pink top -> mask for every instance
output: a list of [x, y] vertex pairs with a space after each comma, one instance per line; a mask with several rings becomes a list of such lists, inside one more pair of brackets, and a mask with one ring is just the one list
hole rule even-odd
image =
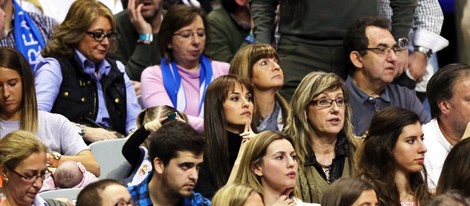
[[[155, 65], [145, 69], [142, 73], [141, 78], [141, 97], [144, 108], [147, 108], [162, 105], [168, 105], [174, 107], [165, 89], [163, 81], [161, 69], [159, 65]], [[199, 98], [199, 79], [200, 73], [199, 69], [195, 70], [188, 70], [177, 65], [179, 73], [181, 77], [186, 99], [186, 107], [183, 112], [188, 116], [189, 124], [198, 131], [203, 131], [203, 118], [199, 117], [199, 109], [200, 105]], [[228, 74], [230, 64], [223, 62], [213, 61], [211, 62], [213, 73], [213, 80], [220, 76]]]

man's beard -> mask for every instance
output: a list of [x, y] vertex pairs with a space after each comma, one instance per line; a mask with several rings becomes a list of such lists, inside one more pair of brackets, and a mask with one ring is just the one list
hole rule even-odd
[[148, 16], [143, 16], [144, 20], [149, 23], [152, 23], [153, 19], [154, 19], [160, 14], [160, 10], [158, 9], [159, 10], [154, 10], [152, 14]]
[[191, 195], [191, 193], [188, 195], [184, 195], [180, 193], [178, 189], [181, 189], [179, 188], [173, 188], [170, 182], [172, 181], [168, 179], [168, 174], [165, 173], [167, 172], [163, 172], [162, 185], [161, 183], [162, 188], [161, 188], [164, 193], [167, 197], [172, 198], [182, 198], [187, 197]]

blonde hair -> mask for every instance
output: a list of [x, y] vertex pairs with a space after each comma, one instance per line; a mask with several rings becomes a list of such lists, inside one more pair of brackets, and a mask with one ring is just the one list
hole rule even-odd
[[[307, 113], [306, 109], [314, 98], [325, 92], [341, 89], [343, 93], [344, 98], [348, 100], [348, 95], [346, 87], [344, 83], [339, 76], [333, 73], [328, 73], [317, 71], [310, 73], [304, 77], [295, 92], [290, 103], [290, 108], [291, 108], [285, 128], [286, 133], [294, 138], [294, 145], [297, 151], [299, 162], [299, 167], [302, 171], [305, 162], [305, 158], [308, 154], [309, 148], [312, 144], [310, 137], [316, 133], [314, 131], [316, 126], [309, 123], [306, 113]], [[345, 107], [345, 119], [343, 127], [341, 131], [345, 136], [348, 142], [351, 152], [350, 157], [352, 157], [357, 145], [355, 137], [352, 131], [351, 114], [350, 106]]]
[[[254, 66], [260, 59], [267, 58], [274, 58], [280, 60], [276, 51], [271, 45], [267, 44], [251, 44], [241, 48], [236, 54], [231, 61], [229, 73], [236, 75], [246, 80], [251, 83], [254, 88], [255, 88], [251, 80], [253, 73]], [[278, 101], [281, 109], [283, 120], [284, 125], [288, 115], [288, 104], [286, 100], [276, 91], [275, 97]], [[256, 100], [254, 103], [254, 109], [253, 122], [258, 123], [261, 117]]]
[[[258, 134], [250, 140], [247, 144], [243, 155], [241, 159], [237, 174], [234, 180], [234, 183], [239, 184], [243, 184], [248, 185], [252, 187], [256, 190], [265, 193], [259, 176], [254, 173], [253, 170], [257, 165], [261, 165], [263, 162], [263, 158], [266, 154], [267, 150], [271, 143], [277, 140], [285, 140], [289, 141], [292, 147], [294, 143], [292, 137], [284, 133], [276, 131], [271, 131], [267, 130], [269, 131], [264, 131]], [[294, 189], [294, 194], [297, 194], [297, 188]]]
[[[74, 50], [87, 34], [85, 33], [96, 20], [100, 17], [104, 17], [109, 20], [113, 30], [117, 29], [116, 28], [115, 20], [111, 10], [98, 0], [77, 0], [71, 5], [63, 22], [54, 29], [53, 35], [46, 47], [45, 47], [41, 53], [43, 57], [56, 56], [70, 58], [73, 54]], [[114, 51], [117, 48], [116, 41], [110, 41], [110, 51]]]
[[179, 111], [172, 107], [165, 105], [162, 105], [158, 106], [147, 108], [143, 110], [138, 114], [136, 123], [139, 128], [143, 126], [145, 124], [153, 120], [162, 118], [171, 113], [176, 112], [177, 112], [180, 117], [186, 122], [188, 122], [187, 115], [182, 112]]
[[231, 184], [223, 187], [219, 190], [217, 192], [212, 199], [212, 205], [221, 206], [244, 206], [247, 200], [251, 195], [256, 194], [261, 195], [259, 196], [263, 197], [263, 195], [251, 187], [246, 185], [236, 184]]
[[46, 146], [42, 143], [38, 137], [29, 132], [21, 130], [17, 130], [8, 134], [0, 140], [0, 167], [6, 168], [12, 170], [16, 168], [24, 159], [28, 158], [31, 154], [43, 152], [47, 152], [48, 150]]

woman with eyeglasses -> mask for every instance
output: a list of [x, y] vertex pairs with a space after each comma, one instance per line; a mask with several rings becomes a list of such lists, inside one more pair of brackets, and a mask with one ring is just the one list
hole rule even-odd
[[333, 73], [317, 72], [312, 72], [305, 76], [302, 80], [295, 92], [290, 103], [290, 110], [286, 126], [286, 132], [294, 138], [294, 144], [297, 151], [299, 166], [299, 181], [300, 199], [306, 202], [316, 203], [320, 203], [324, 188], [340, 177], [353, 175], [353, 166], [354, 164], [353, 155], [356, 149], [356, 142], [352, 130], [350, 108], [348, 104], [348, 96], [345, 85], [339, 76]]
[[203, 130], [204, 99], [207, 87], [213, 80], [220, 76], [228, 73], [229, 68], [229, 64], [212, 60], [204, 54], [205, 46], [208, 37], [206, 31], [207, 26], [206, 15], [201, 9], [182, 5], [175, 5], [168, 10], [162, 22], [158, 36], [158, 45], [162, 56], [161, 64], [146, 68], [143, 72], [141, 77], [142, 97], [143, 106], [147, 108], [160, 105], [169, 105], [184, 113], [188, 116], [189, 124], [199, 131]]
[[71, 121], [76, 123], [77, 130], [88, 143], [106, 139], [114, 139], [123, 135], [127, 135], [130, 131], [136, 128], [136, 118], [141, 109], [132, 84], [124, 70], [124, 65], [120, 62], [107, 58], [108, 53], [116, 48], [115, 41], [117, 37], [114, 17], [110, 10], [102, 3], [96, 0], [77, 0], [71, 6], [63, 23], [56, 28], [52, 38], [41, 53], [43, 57], [36, 68], [36, 89], [39, 109], [64, 115]]
[[50, 173], [47, 167], [47, 148], [40, 140], [40, 139], [29, 132], [20, 130], [7, 134], [4, 138], [0, 139], [0, 173], [3, 183], [2, 187], [7, 199], [1, 202], [4, 206], [40, 206], [49, 205], [46, 201], [37, 195], [43, 185], [43, 181]]

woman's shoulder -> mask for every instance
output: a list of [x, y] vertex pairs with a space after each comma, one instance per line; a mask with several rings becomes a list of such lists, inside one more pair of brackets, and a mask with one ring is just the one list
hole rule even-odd
[[40, 124], [52, 125], [56, 126], [63, 125], [67, 125], [72, 124], [66, 117], [60, 114], [47, 112], [48, 111], [39, 111], [38, 114], [38, 120]]
[[301, 200], [297, 198], [294, 198], [295, 205], [298, 206], [320, 206], [320, 204], [316, 203], [308, 203], [304, 202]]
[[219, 76], [228, 74], [230, 66], [228, 63], [219, 61], [213, 60], [211, 64], [213, 69], [214, 75], [218, 77]]
[[144, 69], [141, 75], [141, 78], [150, 77], [158, 76], [162, 76], [161, 68], [160, 65], [152, 65], [154, 66], [150, 66]]

